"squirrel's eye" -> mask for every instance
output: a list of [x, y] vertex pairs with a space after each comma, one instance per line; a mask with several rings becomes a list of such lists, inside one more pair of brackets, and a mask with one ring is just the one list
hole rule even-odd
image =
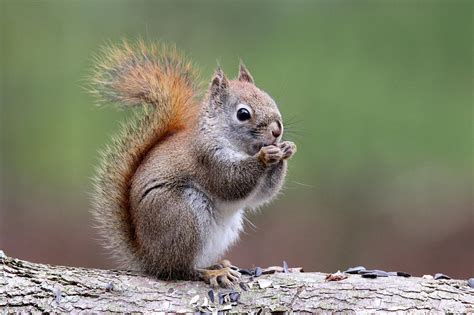
[[251, 117], [251, 115], [249, 111], [245, 108], [240, 108], [237, 112], [237, 119], [240, 121], [245, 121], [250, 119]]

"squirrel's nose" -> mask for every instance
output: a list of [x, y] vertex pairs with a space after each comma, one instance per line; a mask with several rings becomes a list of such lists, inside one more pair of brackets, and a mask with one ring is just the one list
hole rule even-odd
[[282, 127], [280, 122], [278, 121], [271, 123], [271, 129], [272, 135], [276, 138], [278, 138], [282, 133]]

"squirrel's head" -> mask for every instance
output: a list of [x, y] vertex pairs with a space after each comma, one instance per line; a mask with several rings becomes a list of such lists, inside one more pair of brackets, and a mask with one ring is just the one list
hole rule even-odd
[[208, 117], [211, 121], [213, 128], [218, 128], [220, 133], [224, 133], [226, 139], [228, 139], [234, 147], [248, 154], [252, 155], [258, 152], [261, 147], [276, 143], [281, 140], [283, 133], [283, 125], [281, 115], [275, 102], [268, 94], [256, 87], [252, 75], [241, 62], [237, 79], [233, 80], [228, 80], [222, 70], [218, 67], [211, 82], [209, 90], [209, 113]]

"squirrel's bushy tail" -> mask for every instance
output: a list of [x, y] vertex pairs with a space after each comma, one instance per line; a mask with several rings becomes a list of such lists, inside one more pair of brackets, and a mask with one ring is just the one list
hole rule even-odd
[[198, 75], [191, 63], [173, 48], [160, 45], [147, 45], [141, 41], [133, 44], [124, 41], [121, 45], [105, 47], [97, 60], [92, 82], [91, 92], [98, 97], [100, 103], [113, 103], [123, 107], [142, 105], [130, 123], [124, 124], [121, 131], [106, 148], [102, 154], [102, 160], [95, 176], [94, 208], [93, 213], [106, 246], [128, 267], [135, 262], [135, 233], [129, 207], [129, 195], [131, 180], [136, 170], [149, 151], [166, 136], [184, 129], [192, 124], [199, 111], [198, 92]]

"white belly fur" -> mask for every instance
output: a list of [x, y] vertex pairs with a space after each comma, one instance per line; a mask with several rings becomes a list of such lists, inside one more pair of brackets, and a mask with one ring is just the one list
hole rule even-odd
[[225, 216], [221, 216], [211, 223], [202, 251], [196, 260], [195, 266], [201, 268], [210, 266], [216, 263], [231, 245], [233, 245], [238, 239], [239, 235], [243, 228], [243, 209], [238, 210]]
[[255, 190], [246, 198], [242, 200], [231, 202], [224, 201], [216, 202], [215, 207], [216, 207], [215, 211], [219, 214], [212, 222], [207, 235], [202, 251], [196, 260], [195, 267], [206, 267], [215, 264], [238, 239], [240, 233], [243, 229], [243, 224], [244, 210], [248, 208], [253, 208], [257, 207], [262, 203], [255, 199], [260, 189], [260, 184], [258, 184]]

